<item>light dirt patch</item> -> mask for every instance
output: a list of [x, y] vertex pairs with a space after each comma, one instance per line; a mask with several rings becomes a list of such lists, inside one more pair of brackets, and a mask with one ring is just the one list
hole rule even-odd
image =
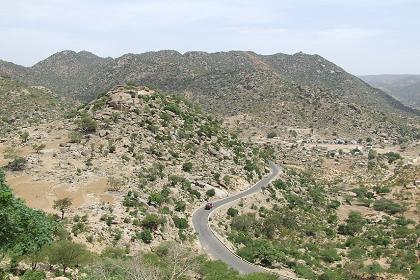
[[12, 188], [15, 194], [26, 202], [29, 207], [46, 210], [51, 208], [50, 201], [50, 194], [52, 194], [52, 186], [49, 182], [33, 181], [30, 176], [26, 175], [25, 176], [15, 177], [10, 177], [8, 176], [7, 180], [9, 184]]
[[0, 166], [3, 166], [8, 164], [10, 160], [11, 159], [6, 159], [4, 158], [6, 150], [9, 148], [13, 148], [17, 153], [17, 156], [20, 156], [25, 157], [29, 155], [34, 152], [32, 148], [28, 146], [22, 146], [24, 147], [18, 146], [14, 146], [2, 144], [0, 144]]
[[341, 205], [337, 210], [337, 215], [340, 221], [344, 222], [348, 217], [351, 212], [356, 211], [354, 212], [359, 212], [364, 216], [371, 216], [377, 214], [375, 211], [367, 207], [359, 205]]
[[24, 175], [22, 176], [10, 176], [7, 178], [10, 185], [16, 195], [24, 200], [29, 207], [41, 209], [47, 212], [52, 212], [54, 211], [52, 207], [55, 200], [67, 197], [72, 199], [72, 208], [74, 209], [87, 206], [95, 202], [114, 203], [114, 196], [107, 192], [107, 178], [94, 178], [87, 183], [77, 187], [61, 184], [55, 184], [54, 182], [46, 181], [34, 181], [29, 175]]

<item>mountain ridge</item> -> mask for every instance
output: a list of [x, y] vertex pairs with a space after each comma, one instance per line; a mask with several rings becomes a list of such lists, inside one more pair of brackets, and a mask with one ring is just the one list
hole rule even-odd
[[420, 109], [420, 75], [412, 74], [392, 75], [394, 74], [384, 74], [382, 75], [370, 75], [360, 76], [361, 79], [365, 81], [372, 86], [381, 89], [401, 102], [406, 105], [416, 109]]
[[[0, 74], [4, 74], [29, 84], [40, 84], [48, 87], [61, 94], [83, 102], [92, 100], [97, 96], [119, 84], [130, 83], [148, 86], [159, 91], [185, 95], [199, 103], [206, 109], [223, 118], [231, 116], [250, 115], [256, 124], [261, 117], [260, 112], [274, 124], [321, 128], [325, 130], [346, 132], [354, 125], [361, 136], [364, 131], [379, 131], [384, 126], [380, 124], [382, 116], [388, 116], [390, 124], [396, 121], [402, 123], [404, 118], [415, 118], [420, 116], [420, 112], [401, 103], [380, 90], [376, 89], [319, 55], [309, 55], [301, 52], [291, 55], [279, 53], [272, 55], [262, 55], [247, 51], [236, 51], [209, 53], [198, 51], [187, 52], [183, 54], [173, 50], [162, 50], [137, 54], [126, 54], [116, 58], [102, 58], [86, 51], [77, 52], [65, 51], [57, 53], [29, 68], [0, 62]], [[354, 112], [366, 112], [362, 122], [355, 117]], [[374, 120], [374, 129], [366, 121], [370, 119]], [[397, 125], [391, 124], [393, 132], [398, 130]], [[273, 125], [269, 124], [263, 130], [269, 130]], [[278, 104], [284, 104], [283, 108], [278, 108]], [[266, 108], [274, 108], [271, 113]], [[344, 116], [351, 119], [345, 121]]]

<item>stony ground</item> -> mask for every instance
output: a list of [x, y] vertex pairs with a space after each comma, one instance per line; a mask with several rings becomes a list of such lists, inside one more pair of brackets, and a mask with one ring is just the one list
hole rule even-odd
[[[134, 251], [140, 248], [154, 246], [163, 240], [192, 238], [192, 228], [188, 225], [179, 225], [182, 218], [188, 221], [192, 211], [206, 200], [246, 188], [250, 182], [257, 180], [264, 170], [265, 164], [259, 150], [249, 147], [225, 131], [220, 124], [195, 108], [185, 100], [156, 93], [146, 88], [119, 87], [76, 112], [72, 118], [29, 127], [10, 135], [6, 141], [0, 144], [0, 165], [5, 166], [16, 158], [23, 158], [27, 161], [21, 171], [8, 170], [7, 179], [17, 195], [26, 201], [29, 206], [58, 214], [53, 208], [54, 201], [67, 197], [73, 202], [71, 208], [66, 215], [69, 220], [69, 228], [76, 240], [88, 244], [91, 249], [100, 250], [112, 244], [123, 247], [127, 246]], [[155, 214], [160, 219], [153, 229], [150, 245], [137, 240], [143, 229], [141, 222], [147, 217]], [[23, 132], [29, 134], [26, 140], [20, 136]]]
[[[360, 261], [364, 264], [356, 269], [361, 274], [357, 277], [370, 277], [368, 272], [364, 272], [369, 265], [379, 263], [383, 272], [376, 272], [376, 279], [408, 279], [406, 272], [395, 269], [396, 262], [400, 256], [413, 254], [413, 258], [420, 256], [415, 240], [404, 248], [398, 245], [405, 238], [405, 234], [394, 232], [396, 225], [384, 221], [409, 220], [406, 231], [419, 239], [420, 205], [420, 186], [416, 186], [415, 181], [420, 178], [420, 156], [419, 141], [398, 145], [378, 139], [355, 141], [348, 139], [323, 139], [309, 129], [296, 131], [292, 136], [287, 133], [271, 138], [261, 135], [257, 135], [250, 139], [263, 145], [271, 146], [286, 171], [279, 180], [284, 183], [275, 184], [263, 193], [247, 198], [236, 204], [229, 206], [235, 210], [222, 209], [214, 217], [212, 225], [229, 246], [248, 259], [256, 243], [249, 243], [247, 237], [245, 228], [260, 228], [269, 227], [263, 223], [268, 217], [291, 210], [290, 219], [310, 219], [310, 224], [318, 229], [312, 229], [316, 234], [297, 238], [308, 227], [309, 221], [300, 228], [289, 225], [290, 230], [280, 227], [274, 231], [270, 239], [283, 243], [282, 251], [290, 258], [267, 265], [275, 270], [286, 271], [291, 268], [301, 276], [312, 277], [307, 269], [315, 259], [310, 260], [293, 252], [293, 247], [285, 250], [296, 237], [305, 250], [316, 259], [321, 252], [311, 253], [309, 248], [313, 242], [330, 246], [337, 246], [340, 257], [340, 266], [346, 267]], [[345, 224], [354, 212], [360, 213], [362, 218], [369, 221], [362, 232], [357, 234], [355, 238], [364, 238], [373, 232], [380, 232], [384, 230], [391, 236], [391, 243], [383, 248], [379, 245], [368, 247], [384, 251], [394, 247], [399, 256], [386, 253], [384, 257], [372, 257], [371, 253], [355, 257], [357, 249], [342, 247], [343, 235], [337, 234], [335, 238], [324, 239], [318, 231], [327, 220], [329, 214], [323, 214], [322, 200], [338, 202], [333, 214], [336, 220], [336, 225]], [[333, 270], [337, 265], [336, 261], [328, 262], [322, 261], [311, 269], [320, 275], [326, 266]], [[253, 261], [264, 264], [264, 253], [270, 254], [270, 247], [267, 245]], [[256, 229], [251, 229], [247, 234], [254, 232], [257, 241], [265, 235]], [[262, 224], [253, 225], [246, 216], [256, 217]], [[315, 207], [311, 201], [319, 195], [319, 205]], [[385, 207], [378, 206], [383, 202], [389, 203]], [[295, 263], [289, 260], [303, 257]], [[307, 177], [299, 174], [310, 174], [311, 181]], [[327, 232], [335, 227], [329, 224]], [[304, 200], [301, 205], [298, 197], [302, 197]], [[280, 223], [281, 217], [277, 217], [276, 223]]]

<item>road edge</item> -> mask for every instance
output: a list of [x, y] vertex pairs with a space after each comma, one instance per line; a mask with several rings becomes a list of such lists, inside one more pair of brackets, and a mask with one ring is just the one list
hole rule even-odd
[[[210, 222], [211, 217], [218, 211], [226, 208], [227, 207], [237, 203], [238, 201], [239, 200], [243, 198], [247, 198], [257, 193], [259, 192], [256, 192], [256, 193], [252, 193], [241, 198], [239, 198], [231, 202], [221, 206], [215, 209], [209, 213], [207, 224], [207, 226], [210, 230], [211, 232], [222, 245], [230, 252], [235, 256], [244, 262], [259, 269], [262, 272], [266, 272], [273, 275], [280, 277], [279, 279], [290, 280], [300, 280], [300, 278], [295, 278], [288, 276], [280, 274], [262, 266], [252, 263], [244, 259], [238, 255], [237, 255], [235, 251], [234, 251], [225, 244], [219, 236], [219, 234], [211, 227]], [[201, 205], [200, 207], [196, 208], [193, 212], [191, 216], [191, 220], [195, 213], [195, 212], [203, 206]], [[277, 175], [272, 178], [267, 184], [268, 185], [269, 184], [279, 176]], [[240, 193], [248, 190], [250, 188], [243, 190]], [[193, 224], [194, 231], [197, 233], [197, 232]], [[252, 185], [249, 187], [252, 188]], [[272, 164], [276, 165], [275, 163]]]

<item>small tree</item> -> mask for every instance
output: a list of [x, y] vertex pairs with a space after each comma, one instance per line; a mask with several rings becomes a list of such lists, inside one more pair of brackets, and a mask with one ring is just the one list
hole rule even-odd
[[91, 118], [88, 114], [85, 114], [81, 116], [77, 123], [79, 130], [83, 133], [87, 134], [92, 133], [96, 131], [97, 125], [96, 121]]
[[38, 154], [44, 149], [45, 149], [46, 145], [44, 144], [33, 144], [32, 147], [34, 151]]
[[61, 219], [64, 219], [65, 212], [69, 209], [72, 204], [72, 203], [71, 199], [66, 197], [66, 198], [61, 199], [54, 201], [54, 203], [53, 208], [60, 211], [61, 213]]
[[55, 243], [48, 247], [47, 252], [47, 257], [50, 264], [61, 265], [64, 273], [65, 273], [67, 268], [71, 267], [75, 267], [81, 264], [86, 263], [89, 259], [89, 253], [84, 245], [75, 243], [71, 241], [67, 240], [62, 240]]
[[18, 136], [20, 136], [22, 143], [24, 143], [28, 142], [29, 138], [30, 135], [29, 135], [28, 131], [24, 131]]
[[214, 188], [207, 190], [206, 194], [208, 197], [212, 197], [215, 196], [216, 193]]

